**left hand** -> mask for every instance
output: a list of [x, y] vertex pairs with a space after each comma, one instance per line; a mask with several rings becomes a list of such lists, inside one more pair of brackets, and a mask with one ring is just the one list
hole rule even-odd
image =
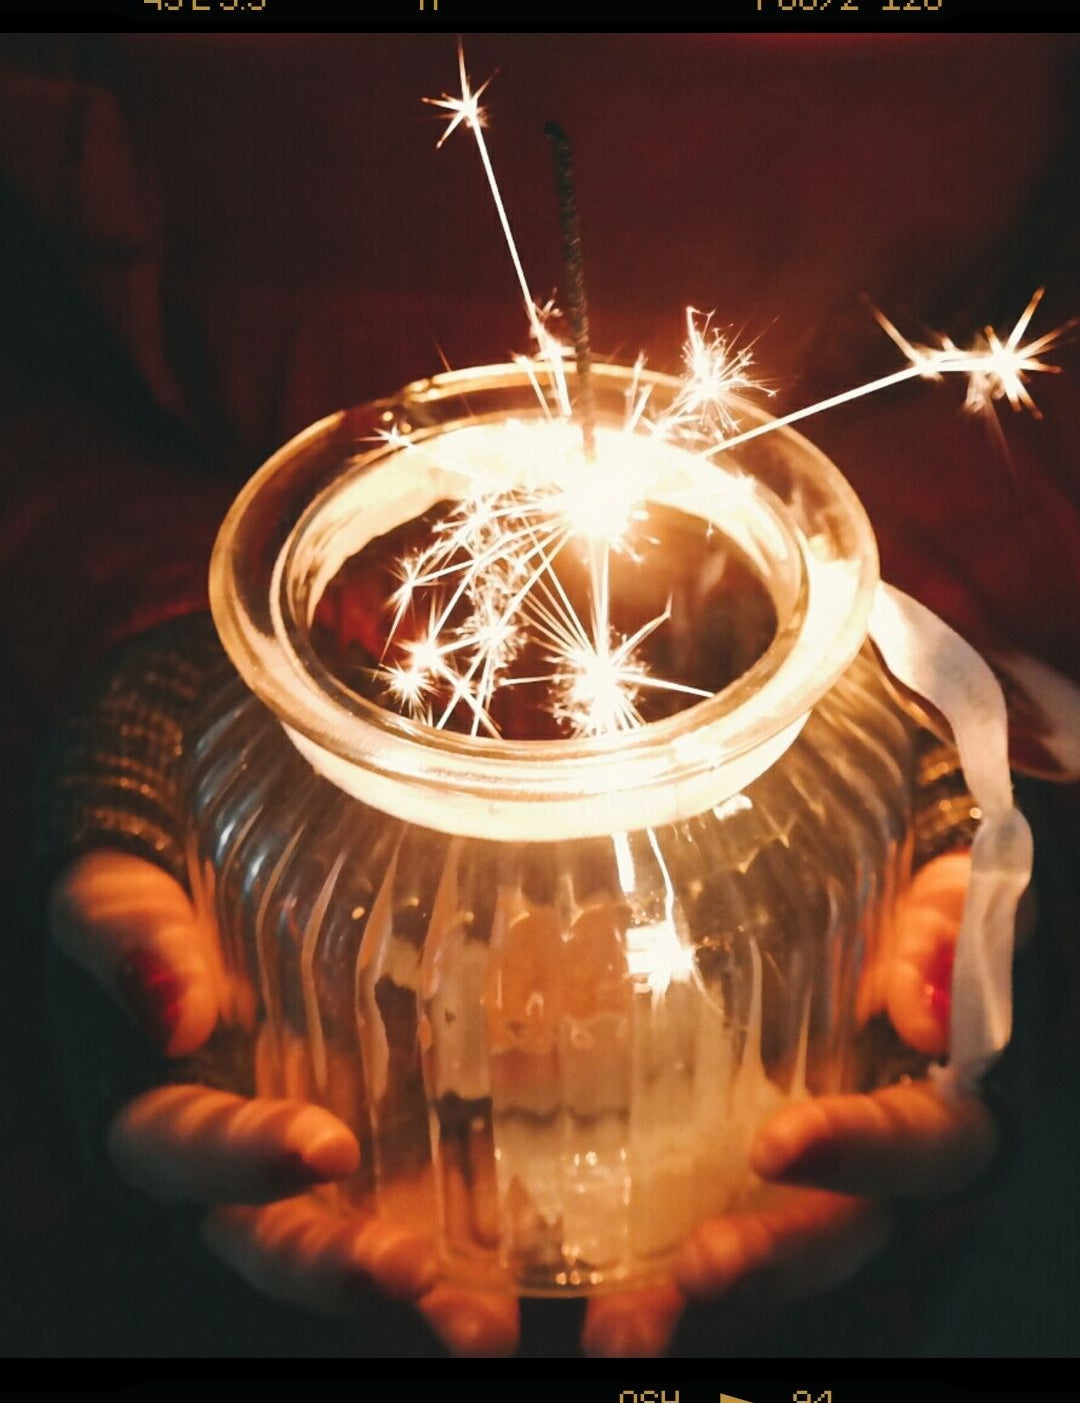
[[[111, 1125], [108, 1150], [125, 1181], [160, 1202], [203, 1204], [202, 1238], [212, 1252], [262, 1294], [316, 1311], [355, 1318], [364, 1315], [376, 1293], [412, 1303], [453, 1354], [512, 1353], [518, 1339], [518, 1305], [512, 1297], [465, 1290], [441, 1280], [432, 1242], [407, 1224], [340, 1214], [317, 1196], [318, 1188], [350, 1175], [359, 1164], [359, 1147], [351, 1129], [326, 1109], [296, 1100], [248, 1098], [194, 1084], [157, 1086], [123, 1107]], [[199, 1048], [216, 1026], [219, 1005], [212, 953], [182, 887], [158, 867], [126, 854], [98, 850], [79, 859], [62, 874], [53, 891], [49, 916], [57, 943], [103, 985], [164, 1055], [178, 1058]]]

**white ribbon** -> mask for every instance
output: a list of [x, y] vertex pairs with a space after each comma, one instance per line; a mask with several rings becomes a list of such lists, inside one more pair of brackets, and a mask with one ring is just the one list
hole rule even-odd
[[1003, 694], [989, 666], [974, 649], [927, 608], [893, 587], [879, 582], [868, 629], [889, 670], [899, 682], [932, 704], [947, 720], [953, 731], [965, 780], [981, 815], [972, 850], [970, 880], [959, 930], [952, 979], [949, 1065], [934, 1072], [943, 1091], [969, 1090], [1009, 1042], [1012, 1017], [1012, 966], [1017, 902], [1031, 878], [1033, 849], [1030, 827], [1013, 802], [1007, 750], [1007, 719]]

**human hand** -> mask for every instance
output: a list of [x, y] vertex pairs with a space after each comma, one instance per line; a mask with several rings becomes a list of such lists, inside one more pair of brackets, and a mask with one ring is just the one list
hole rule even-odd
[[[356, 1168], [359, 1150], [350, 1131], [326, 1110], [298, 1102], [251, 1100], [197, 1086], [169, 1086], [146, 1093], [122, 1111], [109, 1135], [113, 1157], [127, 1181], [158, 1198], [206, 1202], [203, 1236], [211, 1250], [263, 1293], [314, 1309], [349, 1314], [374, 1290], [414, 1303], [450, 1349], [458, 1353], [509, 1353], [517, 1341], [517, 1307], [512, 1299], [463, 1290], [439, 1279], [433, 1244], [404, 1224], [340, 1217], [303, 1190], [344, 1177]], [[993, 1123], [978, 1097], [947, 1100], [928, 1082], [887, 1088], [870, 1096], [826, 1096], [787, 1108], [758, 1132], [751, 1165], [767, 1182], [790, 1186], [769, 1207], [710, 1221], [693, 1233], [676, 1263], [673, 1281], [590, 1301], [582, 1340], [588, 1353], [619, 1356], [663, 1353], [687, 1299], [722, 1303], [722, 1326], [733, 1334], [771, 1309], [836, 1287], [882, 1250], [892, 1234], [891, 1198], [944, 1196], [973, 1181], [989, 1165], [996, 1144]], [[204, 1042], [218, 1017], [211, 954], [182, 889], [154, 866], [125, 856], [97, 854], [74, 865], [58, 885], [51, 910], [59, 944], [103, 982], [168, 1055], [180, 1056]], [[929, 865], [917, 878], [900, 913], [896, 949], [869, 996], [884, 1006], [906, 1042], [930, 1055], [944, 1051], [948, 1024], [947, 986], [968, 871], [967, 856], [952, 855]]]
[[[785, 1306], [838, 1288], [883, 1251], [895, 1236], [897, 1216], [905, 1202], [921, 1202], [929, 1218], [933, 1199], [946, 1198], [975, 1183], [990, 1166], [997, 1148], [997, 1132], [992, 1116], [976, 1094], [946, 1095], [931, 1081], [913, 1081], [863, 1095], [826, 1095], [787, 1107], [762, 1126], [751, 1147], [751, 1166], [776, 1193], [763, 1207], [710, 1220], [693, 1232], [676, 1259], [672, 1281], [646, 1290], [590, 1301], [584, 1336], [585, 1349], [595, 1355], [662, 1354], [687, 1303], [709, 1303], [718, 1347], [733, 1347], [749, 1332], [766, 1327]], [[887, 961], [870, 973], [862, 999], [866, 1015], [884, 1009], [903, 1041], [929, 1057], [947, 1051], [952, 956], [967, 884], [970, 859], [959, 852], [936, 859], [916, 876], [899, 910], [895, 945]]]
[[[355, 1317], [376, 1292], [413, 1304], [450, 1351], [461, 1355], [510, 1353], [518, 1336], [518, 1304], [510, 1297], [464, 1290], [440, 1279], [433, 1243], [407, 1224], [340, 1214], [311, 1191], [347, 1176], [359, 1166], [359, 1146], [350, 1129], [324, 1108], [293, 1100], [252, 1099], [192, 1084], [156, 1087], [123, 1107], [108, 1134], [111, 1157], [125, 1181], [161, 1202], [193, 1202], [205, 1206], [201, 1234], [210, 1251], [265, 1295], [324, 1313]], [[50, 923], [59, 946], [107, 989], [159, 1051], [175, 1059], [197, 1051], [214, 1031], [219, 1009], [217, 956], [181, 887], [157, 866], [127, 855], [102, 851], [78, 859], [57, 880], [50, 902]]]

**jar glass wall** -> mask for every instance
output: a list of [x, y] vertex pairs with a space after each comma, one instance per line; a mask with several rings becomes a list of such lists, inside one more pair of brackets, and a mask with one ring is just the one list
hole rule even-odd
[[[523, 370], [496, 366], [420, 382], [391, 400], [324, 420], [288, 445], [246, 486], [221, 531], [212, 574], [214, 619], [241, 677], [211, 702], [187, 761], [193, 887], [207, 923], [219, 932], [226, 1015], [254, 1041], [257, 1091], [318, 1101], [357, 1131], [364, 1164], [352, 1183], [325, 1193], [431, 1228], [455, 1277], [536, 1294], [608, 1289], [657, 1276], [693, 1225], [763, 1194], [746, 1161], [755, 1128], [785, 1102], [825, 1091], [869, 1087], [909, 1066], [877, 1000], [875, 972], [888, 959], [896, 901], [911, 873], [920, 730], [889, 689], [864, 634], [878, 564], [870, 525], [840, 474], [800, 436], [781, 430], [709, 463], [689, 443], [663, 444], [625, 427], [641, 378], [622, 368], [597, 369], [600, 427], [624, 472], [643, 471], [648, 500], [692, 520], [751, 569], [772, 610], [769, 636], [752, 662], [719, 691], [634, 730], [540, 741], [455, 733], [397, 714], [351, 684], [314, 637], [319, 603], [345, 563], [437, 503], [462, 499], [486, 472], [532, 482], [530, 452], [509, 452], [518, 424], [540, 429], [545, 464], [563, 452]], [[714, 628], [714, 595], [690, 591], [679, 606], [688, 638]], [[648, 377], [653, 409], [676, 394], [676, 382]]]

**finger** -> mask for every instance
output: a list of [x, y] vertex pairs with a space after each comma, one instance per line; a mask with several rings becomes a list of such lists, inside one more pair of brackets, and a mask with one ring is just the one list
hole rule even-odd
[[895, 948], [884, 972], [885, 1006], [895, 1029], [909, 1046], [929, 1056], [940, 1056], [948, 1050], [950, 1001], [953, 961], [970, 872], [970, 856], [967, 852], [947, 854], [926, 865], [914, 878], [898, 912]]
[[130, 1184], [158, 1200], [261, 1204], [302, 1192], [314, 1185], [341, 1178], [357, 1170], [360, 1150], [350, 1129], [324, 1108], [295, 1101], [250, 1099], [196, 1085], [158, 1087], [126, 1105], [113, 1122], [108, 1137], [110, 1152], [120, 1173]]
[[105, 987], [156, 1046], [169, 1056], [184, 1056], [203, 1044], [214, 1027], [218, 1011], [217, 997], [190, 901], [178, 882], [150, 862], [121, 853], [93, 852], [76, 861], [59, 877], [50, 897], [50, 919], [54, 937], [61, 948]]
[[516, 1347], [519, 1331], [519, 1307], [514, 1296], [480, 1292], [441, 1281], [419, 1299], [419, 1309], [435, 1333], [454, 1355], [466, 1357], [485, 1357], [510, 1355]]
[[881, 1251], [891, 1236], [892, 1225], [884, 1206], [869, 1200], [807, 1190], [768, 1210], [713, 1219], [698, 1227], [684, 1246], [675, 1265], [675, 1283], [691, 1298], [731, 1296], [741, 1309], [766, 1305], [771, 1307], [816, 1295], [841, 1285]]
[[945, 1096], [930, 1082], [910, 1082], [865, 1095], [819, 1097], [786, 1108], [760, 1129], [749, 1151], [751, 1168], [765, 1179], [827, 1188], [843, 1193], [919, 1198], [949, 1195], [971, 1184], [987, 1170], [996, 1152], [998, 1138], [993, 1119], [983, 1102], [975, 1095]]
[[582, 1341], [585, 1354], [594, 1357], [656, 1357], [666, 1352], [686, 1299], [671, 1282], [633, 1291], [593, 1298], [588, 1303]]
[[229, 1206], [212, 1209], [203, 1220], [201, 1235], [210, 1251], [263, 1295], [324, 1313], [351, 1314], [364, 1310], [377, 1293], [410, 1302], [432, 1287], [437, 1275], [436, 1255], [430, 1239], [405, 1227], [374, 1218], [360, 1221], [333, 1213], [312, 1196], [303, 1196], [262, 1207]]

